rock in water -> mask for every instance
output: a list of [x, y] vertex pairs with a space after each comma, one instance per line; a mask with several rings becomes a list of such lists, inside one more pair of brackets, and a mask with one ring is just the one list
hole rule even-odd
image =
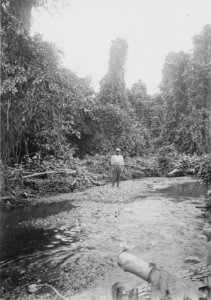
[[32, 285], [28, 285], [27, 288], [28, 293], [34, 293], [38, 291], [39, 287], [35, 284], [30, 284]]
[[195, 264], [200, 263], [200, 259], [199, 258], [194, 256], [192, 256], [188, 257], [185, 261], [185, 263], [194, 263]]

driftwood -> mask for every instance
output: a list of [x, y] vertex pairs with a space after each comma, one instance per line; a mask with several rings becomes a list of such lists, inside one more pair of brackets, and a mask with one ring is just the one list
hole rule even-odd
[[137, 276], [143, 279], [144, 280], [149, 282], [149, 275], [153, 268], [153, 266], [147, 263], [143, 260], [140, 258], [138, 258], [135, 256], [126, 252], [124, 252], [120, 255], [118, 263], [121, 268], [125, 271], [132, 273]]
[[161, 299], [163, 295], [169, 296], [173, 299], [178, 300], [188, 299], [195, 300], [199, 299], [200, 292], [199, 290], [203, 285], [198, 282], [193, 284], [192, 280], [186, 279], [180, 279], [161, 269], [157, 268], [155, 264], [146, 262], [140, 258], [125, 252], [120, 255], [119, 260], [119, 265], [123, 270], [131, 273], [141, 278], [151, 284], [151, 298], [155, 300]]
[[183, 176], [185, 175], [185, 172], [182, 170], [178, 169], [174, 169], [174, 170], [168, 173], [167, 174], [168, 177], [172, 177]]
[[67, 298], [62, 295], [61, 294], [56, 288], [51, 285], [44, 283], [46, 284], [32, 284], [28, 286], [27, 285], [27, 289], [28, 293], [34, 294], [35, 293], [41, 288], [44, 287], [48, 287], [56, 293], [60, 298], [60, 299], [64, 300], [68, 300], [68, 298]]
[[184, 169], [182, 170], [177, 168], [168, 173], [167, 174], [168, 177], [177, 177], [189, 175], [193, 175], [195, 171], [194, 169]]
[[89, 179], [91, 183], [92, 183], [97, 186], [102, 186], [104, 183], [100, 181], [94, 180], [91, 176]]
[[44, 176], [42, 175], [58, 174], [66, 174], [71, 175], [76, 174], [76, 171], [74, 170], [51, 170], [53, 171], [48, 171], [37, 173], [32, 174], [21, 177], [24, 179], [35, 177]]
[[12, 197], [10, 196], [3, 196], [5, 197], [1, 197], [0, 200], [3, 202], [5, 202], [12, 199]]
[[[89, 183], [94, 185], [97, 186], [101, 186], [105, 184], [105, 181], [103, 181], [102, 176], [98, 174], [93, 174], [86, 171], [85, 171], [81, 174], [83, 175], [83, 179]], [[105, 178], [105, 175], [104, 176]]]

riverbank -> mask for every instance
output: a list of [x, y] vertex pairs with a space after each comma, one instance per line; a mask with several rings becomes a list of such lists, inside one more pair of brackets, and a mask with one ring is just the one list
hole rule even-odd
[[[8, 207], [8, 209], [26, 206], [31, 206], [40, 202], [39, 199], [45, 198], [45, 201], [48, 202], [47, 198], [55, 196], [60, 198], [60, 194], [64, 194], [64, 198], [71, 193], [79, 192], [94, 187], [99, 187], [104, 186], [111, 181], [110, 154], [104, 155], [87, 156], [82, 160], [71, 156], [67, 159], [60, 159], [52, 156], [44, 158], [46, 160], [32, 160], [30, 159], [23, 164], [12, 167], [6, 166], [0, 163], [1, 176], [0, 177], [0, 190], [1, 192], [0, 205]], [[123, 181], [135, 179], [140, 179], [148, 177], [173, 177], [193, 175], [201, 181], [209, 189], [211, 177], [210, 168], [210, 157], [207, 155], [201, 157], [197, 156], [190, 156], [177, 153], [165, 148], [159, 150], [157, 154], [146, 157], [125, 157], [125, 166], [121, 177]]]
[[[55, 294], [47, 287], [39, 290], [35, 295], [27, 294], [27, 285], [34, 283], [42, 284], [47, 283], [55, 287], [68, 298], [79, 292], [96, 286], [100, 288], [101, 293], [109, 293], [112, 284], [120, 280], [126, 281], [133, 285], [140, 281], [137, 278], [120, 270], [116, 263], [117, 257], [125, 246], [137, 255], [142, 255], [147, 261], [153, 261], [171, 271], [176, 273], [186, 268], [192, 263], [188, 262], [188, 257], [194, 257], [200, 261], [204, 258], [206, 247], [206, 240], [201, 231], [206, 224], [201, 211], [195, 206], [204, 204], [203, 189], [196, 180], [187, 177], [173, 178], [152, 177], [139, 180], [127, 181], [122, 182], [120, 188], [113, 188], [109, 185], [90, 188], [84, 191], [42, 198], [37, 200], [40, 206], [47, 204], [69, 202], [73, 207], [67, 210], [54, 212], [50, 215], [18, 222], [14, 227], [26, 230], [30, 235], [43, 233], [39, 236], [40, 246], [36, 239], [30, 251], [25, 250], [19, 244], [20, 250], [14, 257], [6, 258], [1, 263], [1, 298], [6, 299], [56, 299]], [[25, 246], [34, 242], [30, 240]]]
[[[52, 157], [46, 158], [42, 161], [40, 160], [36, 161], [30, 160], [20, 165], [15, 165], [15, 167], [11, 167], [0, 164], [1, 173], [0, 182], [1, 199], [0, 204], [15, 207], [33, 205], [39, 198], [68, 193], [76, 191], [82, 191], [95, 186], [103, 186], [110, 182], [111, 178], [110, 155], [96, 155], [94, 156], [88, 156], [81, 160], [77, 158], [69, 157], [69, 159], [60, 159]], [[146, 158], [133, 158], [127, 157], [125, 160], [125, 166], [124, 171], [122, 174], [122, 180], [138, 179], [151, 176], [160, 176], [155, 157]]]
[[[82, 160], [70, 156], [68, 159], [57, 159], [53, 157], [45, 158], [45, 160], [29, 160], [22, 164], [11, 167], [0, 164], [2, 177], [0, 177], [1, 199], [0, 204], [15, 207], [26, 206], [36, 203], [39, 198], [56, 195], [65, 194], [72, 192], [85, 190], [91, 187], [107, 185], [111, 180], [110, 155], [96, 155], [86, 157]], [[147, 157], [125, 157], [125, 165], [122, 177], [123, 181], [134, 179], [139, 179], [147, 177], [158, 177], [167, 175], [169, 171], [173, 171], [173, 175], [168, 175], [174, 177], [184, 175], [197, 173], [198, 167], [198, 157], [180, 156], [174, 152], [170, 153], [160, 152], [156, 155]]]

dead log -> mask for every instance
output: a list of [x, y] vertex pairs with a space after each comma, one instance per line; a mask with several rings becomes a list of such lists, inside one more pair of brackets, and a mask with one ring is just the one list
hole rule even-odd
[[170, 296], [171, 299], [199, 299], [198, 294], [199, 296], [199, 286], [195, 283], [191, 282], [191, 280], [185, 279], [180, 279], [161, 269], [157, 268], [154, 263], [148, 263], [141, 259], [133, 255], [126, 252], [124, 252], [120, 255], [118, 263], [121, 268], [125, 271], [129, 272], [141, 278], [151, 284], [152, 288], [151, 289], [151, 298], [157, 299], [161, 299], [163, 295]]
[[28, 171], [22, 171], [22, 175], [26, 176], [34, 173], [31, 173], [33, 172]]
[[185, 174], [186, 173], [182, 170], [178, 169], [174, 169], [174, 170], [168, 173], [167, 174], [168, 177], [175, 177], [184, 176]]
[[182, 170], [178, 168], [175, 169], [168, 173], [167, 174], [168, 177], [177, 177], [189, 175], [193, 175], [195, 172], [195, 170], [193, 169], [186, 169]]
[[90, 182], [97, 186], [102, 186], [104, 183], [93, 179], [92, 177], [89, 177]]
[[150, 280], [149, 276], [154, 266], [135, 256], [126, 252], [123, 252], [119, 257], [118, 264], [124, 271], [129, 272], [139, 277], [148, 282], [150, 282]]
[[51, 170], [53, 171], [48, 171], [37, 173], [32, 174], [21, 177], [24, 179], [28, 178], [37, 177], [45, 175], [56, 174], [66, 174], [71, 175], [76, 174], [76, 171], [74, 170]]
[[3, 196], [5, 197], [1, 197], [0, 199], [3, 203], [7, 203], [6, 202], [11, 200], [13, 198], [10, 196]]

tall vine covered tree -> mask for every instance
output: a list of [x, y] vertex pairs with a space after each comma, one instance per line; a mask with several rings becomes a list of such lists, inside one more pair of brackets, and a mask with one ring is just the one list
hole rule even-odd
[[200, 34], [195, 35], [193, 39], [193, 49], [192, 53], [186, 53], [182, 52], [178, 53], [170, 53], [166, 59], [163, 70], [163, 76], [161, 86], [162, 95], [166, 105], [165, 132], [165, 140], [176, 145], [178, 150], [190, 153], [196, 153], [201, 154], [205, 152], [209, 152], [211, 148], [211, 25], [206, 25]]
[[141, 79], [137, 81], [137, 82], [133, 84], [131, 88], [128, 92], [129, 97], [129, 101], [139, 121], [141, 121], [142, 118], [143, 120], [143, 115], [145, 112], [144, 113], [145, 104], [149, 99], [149, 97], [147, 93], [147, 89], [146, 86], [142, 80]]
[[164, 66], [162, 72], [163, 75], [162, 80], [160, 87], [166, 108], [165, 126], [166, 128], [166, 140], [171, 143], [175, 143], [177, 138], [177, 129], [181, 122], [184, 115], [187, 115], [188, 111], [188, 100], [186, 78], [186, 72], [189, 61], [189, 56], [186, 52], [182, 52], [176, 53], [172, 52], [167, 55]]
[[192, 103], [197, 109], [201, 109], [205, 111], [204, 116], [204, 139], [206, 151], [211, 151], [211, 25], [206, 25], [200, 34], [194, 36], [193, 41], [194, 46], [193, 49], [193, 53], [189, 70], [188, 79], [188, 87], [189, 97]]
[[118, 105], [119, 107], [123, 108], [127, 106], [128, 101], [127, 97], [127, 93], [125, 85], [125, 76], [124, 78], [125, 70], [125, 64], [127, 55], [128, 45], [126, 40], [120, 38], [113, 41], [110, 50], [110, 57], [108, 71], [104, 78], [100, 81], [100, 89], [99, 98], [101, 103], [105, 105], [110, 104]]

